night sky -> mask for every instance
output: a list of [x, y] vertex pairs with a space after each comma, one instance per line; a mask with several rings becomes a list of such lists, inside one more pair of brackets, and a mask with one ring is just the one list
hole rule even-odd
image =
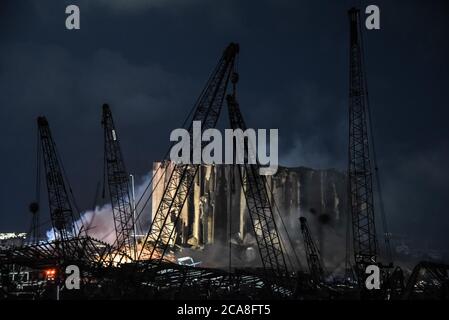
[[[35, 199], [36, 116], [47, 116], [80, 209], [92, 208], [97, 183], [103, 176], [103, 140], [101, 124], [101, 105], [106, 102], [110, 104], [117, 125], [128, 170], [141, 178], [151, 170], [153, 161], [161, 159], [169, 147], [169, 132], [180, 126], [196, 99], [226, 45], [231, 41], [240, 43], [239, 72], [239, 97], [242, 111], [249, 126], [259, 128], [279, 128], [281, 165], [345, 169], [347, 161], [348, 115], [348, 9], [360, 1], [274, 0], [247, 1], [235, 0], [153, 0], [15, 1], [1, 0], [0, 5], [0, 129], [1, 171], [0, 231], [28, 231], [32, 219], [27, 206]], [[422, 248], [448, 249], [449, 239], [448, 184], [449, 176], [448, 113], [449, 101], [449, 5], [448, 1], [362, 1], [362, 7], [375, 3], [381, 9], [381, 30], [365, 32], [367, 74], [379, 165], [390, 231], [397, 235], [421, 242]], [[81, 30], [70, 31], [65, 28], [65, 7], [70, 4], [79, 5], [81, 13]], [[47, 216], [46, 193], [43, 184], [41, 204]]]

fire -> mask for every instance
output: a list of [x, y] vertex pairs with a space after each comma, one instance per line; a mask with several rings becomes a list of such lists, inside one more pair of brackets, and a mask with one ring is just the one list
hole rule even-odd
[[[112, 265], [117, 266], [124, 263], [130, 263], [138, 261], [150, 260], [159, 260], [161, 257], [161, 250], [153, 250], [152, 244], [147, 243], [144, 247], [142, 242], [138, 242], [135, 249], [131, 248], [125, 251], [121, 250], [115, 251], [108, 254], [104, 259], [105, 263], [108, 264], [112, 262]], [[176, 258], [175, 255], [167, 250], [167, 251], [163, 258], [164, 261], [172, 262], [176, 262]], [[101, 257], [97, 257], [98, 262]]]
[[[161, 250], [157, 249], [153, 251], [153, 245], [148, 243], [143, 247], [142, 243], [138, 243], [136, 247], [138, 257], [140, 253], [140, 257], [139, 260], [146, 260], [150, 259], [154, 260], [158, 260], [161, 258], [162, 254]], [[176, 258], [173, 253], [167, 252], [166, 252], [163, 258], [164, 261], [175, 262], [176, 262]]]

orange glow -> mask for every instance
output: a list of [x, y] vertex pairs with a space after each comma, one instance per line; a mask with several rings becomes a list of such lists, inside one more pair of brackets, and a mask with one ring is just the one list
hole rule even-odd
[[54, 269], [48, 269], [45, 271], [46, 275], [52, 275], [56, 274], [56, 270]]
[[46, 279], [49, 280], [54, 280], [56, 276], [56, 269], [48, 269], [44, 271], [45, 273]]

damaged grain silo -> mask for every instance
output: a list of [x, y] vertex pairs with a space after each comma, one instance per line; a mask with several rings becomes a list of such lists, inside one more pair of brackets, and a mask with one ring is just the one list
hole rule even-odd
[[[202, 249], [216, 246], [220, 248], [230, 243], [242, 247], [256, 249], [255, 237], [247, 210], [245, 196], [241, 186], [239, 172], [237, 166], [225, 165], [201, 165], [195, 176], [194, 182], [179, 219], [174, 227], [174, 220], [168, 222], [170, 228], [175, 228], [172, 239], [174, 243], [181, 247], [195, 249]], [[273, 206], [282, 218], [278, 223], [281, 234], [285, 233], [284, 226], [291, 237], [296, 250], [301, 251], [302, 242], [300, 238], [298, 216], [306, 216], [310, 222], [312, 230], [318, 235], [319, 245], [325, 257], [330, 263], [338, 265], [343, 257], [343, 250], [333, 251], [328, 258], [322, 244], [335, 242], [336, 237], [340, 240], [344, 239], [346, 229], [346, 182], [344, 174], [334, 169], [324, 170], [316, 170], [304, 167], [289, 168], [281, 166], [274, 176], [267, 176], [267, 189]], [[153, 163], [153, 175], [152, 216], [154, 216], [174, 165], [169, 161]], [[224, 258], [222, 263], [229, 263]], [[169, 170], [158, 170], [162, 167]]]

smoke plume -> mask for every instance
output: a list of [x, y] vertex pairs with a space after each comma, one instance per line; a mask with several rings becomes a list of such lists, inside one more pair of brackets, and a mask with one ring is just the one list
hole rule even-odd
[[[80, 218], [75, 223], [75, 230], [80, 230], [82, 235], [87, 235], [98, 240], [106, 242], [110, 244], [114, 244], [116, 237], [112, 207], [110, 203], [99, 206], [96, 206], [94, 210], [87, 210], [81, 213]], [[136, 209], [136, 215], [138, 218], [136, 222], [137, 230], [138, 233], [145, 232], [151, 220], [150, 215], [151, 199], [149, 199], [151, 188], [148, 187], [151, 179], [151, 175], [147, 174], [140, 179], [140, 183], [135, 187]], [[55, 239], [55, 233], [53, 228], [52, 228], [46, 232], [47, 240], [51, 241]]]

